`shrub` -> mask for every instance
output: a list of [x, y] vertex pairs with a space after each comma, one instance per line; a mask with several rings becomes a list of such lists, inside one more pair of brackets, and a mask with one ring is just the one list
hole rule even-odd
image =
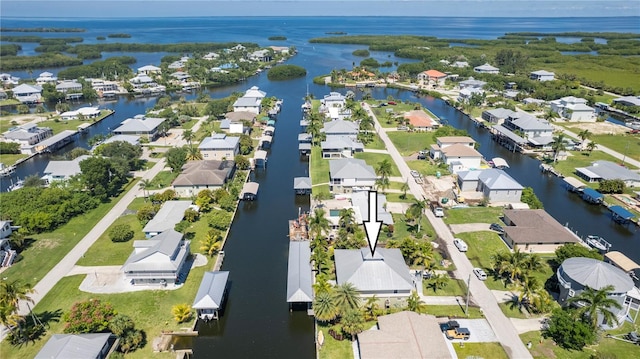
[[114, 242], [126, 242], [130, 240], [134, 237], [134, 232], [131, 227], [127, 224], [118, 224], [111, 228], [109, 232], [110, 239]]
[[116, 314], [115, 310], [109, 302], [102, 302], [98, 299], [90, 299], [82, 302], [76, 302], [72, 307], [70, 312], [64, 314], [65, 325], [64, 330], [65, 333], [98, 333], [108, 331], [110, 322]]
[[172, 313], [177, 323], [182, 323], [191, 320], [192, 316], [192, 309], [190, 305], [186, 304], [178, 304], [172, 307]]

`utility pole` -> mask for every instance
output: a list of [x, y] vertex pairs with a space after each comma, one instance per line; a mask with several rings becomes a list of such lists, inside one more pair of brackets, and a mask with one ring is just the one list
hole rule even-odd
[[623, 167], [626, 159], [626, 157], [629, 147], [629, 141], [627, 141], [626, 144], [625, 148], [625, 152], [624, 152], [622, 161], [622, 165]]
[[468, 311], [469, 302], [470, 294], [470, 281], [471, 277], [470, 273], [468, 278], [467, 285], [467, 295], [465, 307], [465, 313], [467, 316], [467, 317], [469, 316]]

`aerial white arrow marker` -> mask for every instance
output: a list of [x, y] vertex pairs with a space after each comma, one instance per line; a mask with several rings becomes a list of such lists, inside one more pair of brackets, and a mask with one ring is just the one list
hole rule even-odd
[[367, 238], [371, 252], [372, 257], [374, 256], [379, 234], [381, 229], [382, 221], [377, 219], [377, 191], [369, 191], [369, 216], [368, 220], [363, 221]]

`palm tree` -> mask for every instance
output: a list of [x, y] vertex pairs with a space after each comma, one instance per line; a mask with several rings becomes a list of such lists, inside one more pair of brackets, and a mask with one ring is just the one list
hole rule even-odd
[[375, 183], [376, 187], [382, 191], [383, 192], [390, 187], [390, 182], [388, 178], [382, 177], [377, 179], [376, 179]]
[[620, 310], [623, 307], [614, 299], [609, 297], [607, 294], [615, 290], [613, 285], [609, 285], [598, 290], [588, 287], [578, 295], [568, 299], [568, 303], [580, 306], [578, 310], [579, 314], [589, 320], [594, 330], [598, 325], [598, 314], [602, 315], [604, 324], [617, 323], [616, 315], [609, 309], [611, 308]]
[[333, 287], [328, 281], [327, 277], [324, 275], [317, 275], [316, 277], [316, 281], [313, 285], [314, 292], [316, 293], [316, 297], [319, 293], [332, 293], [333, 291]]
[[321, 208], [316, 208], [313, 215], [308, 220], [309, 234], [314, 238], [322, 235], [328, 233], [330, 227], [329, 221], [325, 216], [326, 212]]
[[534, 253], [532, 254], [528, 254], [524, 262], [524, 265], [527, 271], [537, 271], [541, 269], [543, 265], [542, 261], [539, 255]]
[[353, 208], [347, 208], [339, 210], [339, 219], [338, 223], [340, 227], [344, 228], [348, 233], [354, 233], [357, 226], [355, 215]]
[[204, 241], [200, 249], [202, 251], [210, 256], [212, 256], [217, 253], [221, 249], [222, 243], [222, 238], [220, 234], [215, 231], [209, 231], [206, 236]]
[[516, 247], [513, 252], [500, 253], [495, 255], [494, 258], [495, 267], [497, 271], [500, 275], [508, 274], [511, 282], [513, 283], [519, 278], [523, 275], [526, 267], [527, 254], [521, 251]]
[[401, 187], [401, 191], [403, 192], [402, 197], [404, 199], [406, 198], [407, 192], [410, 188], [408, 184], [408, 180], [406, 181], [405, 181]]
[[200, 151], [198, 147], [193, 146], [189, 146], [187, 149], [186, 159], [189, 161], [202, 160], [203, 156]]
[[559, 117], [559, 114], [552, 109], [550, 108], [549, 110], [544, 113], [543, 118], [547, 121], [551, 122], [555, 119]]
[[330, 271], [329, 262], [330, 258], [328, 253], [325, 248], [321, 247], [320, 248], [316, 248], [313, 252], [311, 256], [311, 260], [314, 264], [314, 269], [319, 273], [327, 273]]
[[362, 311], [355, 309], [348, 309], [342, 317], [340, 323], [342, 327], [343, 332], [347, 333], [353, 340], [356, 335], [364, 330], [365, 320], [364, 316]]
[[435, 293], [438, 289], [443, 289], [448, 285], [449, 281], [449, 277], [443, 274], [439, 274], [434, 276], [429, 280], [429, 282], [428, 286], [432, 288]]
[[553, 138], [553, 143], [551, 147], [554, 152], [554, 157], [553, 161], [557, 163], [557, 157], [559, 153], [560, 152], [565, 150], [566, 148], [565, 141], [564, 143], [565, 135], [562, 133], [555, 136]]
[[[26, 301], [28, 306], [30, 302], [32, 305], [34, 302], [30, 296], [34, 291], [29, 283], [22, 284], [18, 279], [12, 281], [4, 280], [0, 282], [0, 323], [10, 328], [21, 325], [19, 324], [25, 320], [18, 314], [20, 301]], [[40, 322], [34, 316], [34, 323]], [[29, 305], [29, 310], [32, 315], [31, 308]]]
[[392, 165], [389, 159], [385, 158], [385, 159], [379, 162], [377, 167], [375, 170], [376, 174], [382, 178], [388, 178], [391, 173], [392, 169]]
[[380, 313], [380, 307], [378, 303], [378, 299], [375, 294], [374, 296], [367, 298], [367, 300], [363, 307], [364, 311], [365, 317], [368, 320], [375, 320], [378, 316]]
[[415, 248], [416, 249], [412, 256], [414, 266], [415, 265], [423, 268], [423, 270], [430, 266], [430, 265], [434, 260], [433, 248], [430, 242], [423, 242], [416, 245]]
[[593, 150], [596, 149], [597, 145], [596, 142], [592, 141], [590, 141], [586, 146], [589, 156]]
[[352, 283], [346, 282], [334, 288], [334, 301], [338, 308], [342, 314], [348, 310], [359, 309], [361, 300], [357, 289]]
[[183, 139], [187, 141], [189, 145], [191, 145], [191, 141], [194, 139], [195, 135], [191, 129], [187, 129], [183, 131], [182, 135]]
[[587, 129], [585, 129], [578, 133], [578, 136], [583, 142], [591, 137], [592, 133]]
[[323, 322], [328, 322], [334, 320], [338, 316], [339, 312], [338, 307], [335, 302], [334, 297], [331, 292], [317, 292], [313, 304], [314, 314], [317, 320]]
[[533, 300], [537, 295], [537, 294], [542, 288], [540, 281], [535, 277], [529, 276], [525, 276], [522, 282], [518, 287], [520, 294], [518, 297], [518, 305], [523, 306], [528, 309], [532, 306]]
[[318, 192], [312, 196], [314, 201], [319, 203], [317, 204], [320, 205], [321, 205], [323, 201], [330, 198], [331, 197], [330, 194], [324, 191], [319, 191], [321, 192]]
[[177, 304], [172, 307], [172, 313], [176, 322], [178, 323], [182, 323], [190, 320], [192, 316], [192, 308], [190, 305], [186, 304]]
[[414, 201], [411, 205], [407, 211], [411, 216], [417, 220], [417, 231], [419, 234], [421, 227], [422, 216], [424, 211], [424, 210], [427, 206], [427, 202], [426, 200], [422, 200], [414, 199]]
[[139, 183], [139, 187], [143, 190], [143, 194], [145, 198], [145, 202], [147, 197], [148, 199], [148, 190], [152, 188], [152, 181], [149, 179], [142, 179]]
[[424, 313], [426, 310], [426, 305], [421, 299], [417, 293], [416, 291], [412, 291], [411, 295], [407, 298], [407, 310], [419, 313]]

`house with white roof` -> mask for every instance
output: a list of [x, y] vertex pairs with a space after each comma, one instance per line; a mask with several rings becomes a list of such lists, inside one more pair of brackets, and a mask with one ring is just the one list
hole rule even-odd
[[342, 159], [329, 160], [330, 176], [330, 187], [332, 191], [348, 192], [357, 189], [368, 189], [373, 188], [378, 177], [375, 172], [372, 166], [370, 166], [363, 160], [351, 158], [346, 158]]
[[640, 186], [640, 174], [636, 171], [631, 170], [623, 166], [621, 166], [613, 162], [602, 160], [594, 161], [591, 166], [576, 168], [575, 170], [577, 175], [584, 180], [590, 183], [599, 182], [603, 180], [611, 180], [618, 179], [623, 181], [627, 187], [635, 187]]
[[328, 108], [335, 107], [341, 108], [346, 106], [346, 97], [340, 93], [338, 92], [330, 92], [328, 95], [324, 95], [323, 99], [321, 100], [321, 104]]
[[482, 193], [483, 197], [494, 203], [499, 202], [516, 203], [520, 202], [523, 186], [501, 169], [489, 168], [491, 169], [477, 170], [461, 171], [457, 173], [457, 184], [459, 189], [464, 192], [469, 191], [478, 192]]
[[336, 276], [336, 284], [352, 283], [356, 288], [361, 296], [368, 297], [375, 295], [380, 299], [399, 298], [407, 298], [415, 288], [414, 278], [411, 274], [400, 250], [396, 248], [377, 248], [373, 256], [369, 248], [361, 249], [336, 249], [334, 253], [335, 258]]
[[[356, 222], [360, 224], [369, 219], [369, 199], [367, 190], [351, 193], [351, 201], [355, 214]], [[377, 193], [377, 209], [376, 218], [386, 225], [393, 225], [394, 222], [391, 213], [387, 211], [386, 207], [387, 199], [385, 194], [381, 193]]]
[[210, 52], [203, 56], [203, 59], [206, 60], [210, 61], [218, 59], [220, 56], [220, 55], [214, 52]]
[[26, 104], [38, 103], [42, 102], [42, 86], [38, 85], [20, 84], [12, 89], [14, 97], [19, 101]]
[[474, 79], [473, 77], [469, 77], [468, 79], [463, 81], [459, 82], [459, 85], [460, 89], [470, 88], [481, 89], [486, 85], [486, 82], [479, 80]]
[[252, 86], [252, 87], [245, 91], [245, 93], [243, 97], [260, 99], [261, 100], [266, 97], [266, 93], [265, 91], [261, 91], [258, 86]]
[[461, 68], [465, 68], [469, 66], [469, 63], [465, 61], [456, 61], [451, 64], [451, 67]]
[[109, 137], [100, 144], [106, 144], [120, 141], [129, 143], [130, 144], [136, 146], [140, 145], [140, 136], [132, 135], [114, 135]]
[[548, 121], [538, 118], [525, 112], [514, 112], [507, 117], [502, 125], [509, 130], [513, 132], [517, 132], [520, 136], [528, 139], [541, 138], [547, 138], [551, 139], [553, 136], [553, 128]]
[[544, 70], [539, 70], [530, 73], [530, 79], [543, 82], [544, 81], [551, 81], [555, 79], [555, 75], [553, 72], [549, 72]]
[[205, 160], [233, 160], [239, 152], [239, 137], [229, 136], [223, 133], [215, 134], [209, 137], [204, 138], [198, 147]]
[[7, 73], [1, 73], [0, 76], [0, 81], [3, 85], [8, 86], [14, 86], [19, 84], [19, 82], [20, 78]]
[[499, 68], [494, 67], [487, 63], [484, 64], [479, 66], [474, 67], [474, 71], [480, 73], [494, 74], [498, 74], [499, 72]]
[[514, 111], [507, 109], [501, 108], [494, 109], [483, 111], [481, 116], [483, 120], [491, 123], [498, 124], [502, 124], [505, 120], [507, 118], [513, 115]]
[[613, 100], [613, 104], [618, 104], [626, 106], [640, 106], [640, 96], [627, 96], [623, 97], [620, 97]]
[[31, 153], [30, 147], [54, 135], [51, 128], [45, 127], [39, 127], [33, 123], [27, 123], [13, 128], [3, 133], [2, 137], [7, 141], [20, 143], [23, 153]]
[[484, 90], [477, 88], [468, 87], [460, 90], [459, 93], [458, 98], [458, 102], [467, 102], [475, 95], [482, 95], [484, 94]]
[[33, 359], [106, 359], [110, 354], [117, 339], [112, 333], [85, 333], [81, 334], [53, 334]]
[[179, 197], [186, 198], [196, 195], [201, 191], [205, 189], [214, 190], [221, 188], [232, 178], [235, 172], [235, 165], [234, 161], [202, 160], [196, 161], [188, 161], [182, 168], [181, 172], [171, 184], [172, 187]]
[[192, 306], [196, 311], [198, 318], [206, 321], [219, 319], [219, 312], [222, 308], [227, 286], [229, 273], [228, 271], [210, 271], [205, 272]]
[[38, 77], [35, 82], [39, 85], [42, 85], [50, 83], [53, 84], [57, 83], [58, 78], [53, 75], [55, 74], [48, 72], [42, 72]]
[[137, 115], [133, 118], [130, 118], [123, 121], [120, 126], [113, 130], [113, 133], [117, 135], [135, 135], [145, 137], [150, 141], [156, 140], [160, 133], [160, 126], [165, 122], [165, 118], [154, 118], [146, 117], [143, 115]]
[[333, 121], [325, 122], [321, 131], [328, 136], [346, 136], [357, 137], [359, 130], [359, 125], [353, 121], [339, 120], [335, 120]]
[[65, 182], [69, 180], [73, 177], [81, 174], [80, 162], [90, 157], [89, 155], [84, 155], [68, 161], [66, 160], [57, 161], [53, 160], [49, 162], [43, 172], [43, 176], [41, 177], [47, 184], [51, 184], [54, 182]]
[[178, 284], [185, 275], [188, 268], [185, 264], [187, 258], [190, 252], [190, 241], [184, 240], [183, 234], [169, 228], [151, 239], [134, 241], [133, 245], [134, 249], [132, 253], [122, 267], [126, 279], [133, 285], [156, 285]]
[[86, 120], [96, 118], [100, 116], [101, 112], [98, 106], [93, 107], [81, 107], [76, 110], [63, 112], [59, 117], [63, 120], [72, 120], [82, 118]]
[[140, 67], [137, 69], [137, 73], [140, 74], [147, 75], [156, 74], [160, 74], [161, 72], [161, 68], [153, 65], [147, 65]]
[[571, 122], [596, 122], [595, 109], [587, 105], [587, 99], [579, 98], [572, 96], [568, 96], [550, 102], [551, 109], [556, 112], [561, 116]]
[[57, 84], [55, 88], [56, 88], [56, 91], [63, 93], [73, 93], [82, 92], [82, 84], [80, 83], [76, 80], [70, 80], [66, 81], [63, 81]]
[[327, 136], [325, 140], [321, 142], [322, 154], [323, 158], [351, 158], [355, 152], [364, 152], [364, 145], [350, 136], [336, 136], [333, 135]]
[[268, 49], [260, 49], [262, 50], [257, 50], [249, 54], [248, 53], [248, 58], [253, 61], [265, 62], [269, 62], [273, 60], [272, 52]]
[[165, 202], [160, 209], [155, 215], [153, 219], [146, 224], [143, 230], [147, 238], [151, 238], [165, 231], [174, 229], [175, 225], [183, 220], [185, 211], [192, 206], [192, 202], [187, 200], [171, 200]]
[[100, 95], [101, 93], [110, 92], [115, 92], [119, 90], [117, 81], [112, 81], [100, 79], [91, 79], [91, 85], [94, 90]]
[[234, 102], [233, 107], [233, 112], [240, 111], [246, 111], [258, 114], [261, 112], [261, 105], [262, 99], [253, 97], [240, 97]]

